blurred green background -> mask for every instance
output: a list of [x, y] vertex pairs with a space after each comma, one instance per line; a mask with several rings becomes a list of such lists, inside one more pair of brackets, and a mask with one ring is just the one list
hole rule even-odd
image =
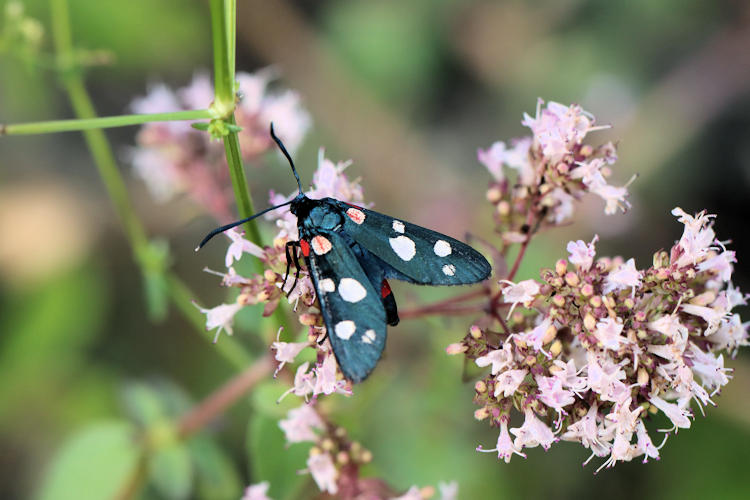
[[[362, 177], [366, 198], [379, 209], [462, 238], [466, 231], [491, 237], [491, 211], [484, 198], [488, 175], [476, 160], [476, 148], [526, 134], [519, 122], [524, 111], [533, 113], [537, 97], [580, 105], [613, 128], [590, 139], [620, 141], [613, 184], [624, 184], [634, 172], [641, 175], [631, 187], [631, 213], [605, 218], [600, 200], [588, 200], [579, 209], [577, 223], [546, 234], [531, 248], [521, 276], [526, 279], [564, 255], [566, 241], [600, 234], [599, 253], [634, 256], [640, 268], [649, 266], [652, 252], [670, 246], [682, 231], [669, 212], [675, 206], [718, 214], [715, 231], [738, 252], [734, 283], [750, 291], [744, 259], [750, 255], [747, 225], [750, 180], [750, 4], [744, 0], [633, 0], [626, 2], [571, 0], [505, 1], [412, 0], [258, 1], [239, 1], [237, 70], [250, 71], [272, 64], [281, 72], [283, 84], [300, 92], [314, 119], [313, 130], [296, 156], [303, 180], [310, 180], [319, 145], [335, 160], [354, 159], [350, 174]], [[153, 422], [179, 415], [236, 373], [175, 310], [159, 323], [148, 321], [140, 276], [80, 133], [0, 139], [0, 498], [44, 497], [49, 480], [67, 488], [70, 498], [82, 498], [80, 488], [116, 482], [136, 459], [123, 440], [130, 421]], [[588, 453], [577, 444], [557, 444], [548, 452], [537, 449], [507, 465], [473, 449], [494, 444], [497, 432], [473, 420], [472, 384], [461, 382], [461, 359], [445, 356], [444, 347], [464, 335], [470, 318], [406, 321], [392, 330], [385, 359], [353, 398], [332, 397], [332, 418], [374, 453], [365, 475], [381, 477], [400, 490], [454, 479], [460, 483], [460, 498], [747, 498], [750, 493], [745, 473], [750, 462], [750, 359], [745, 352], [727, 364], [737, 371], [717, 405], [665, 445], [660, 462], [622, 464], [593, 476], [596, 465], [580, 468]], [[212, 63], [207, 2], [170, 0], [70, 1], [76, 45], [113, 53], [113, 64], [89, 69], [86, 82], [101, 115], [119, 114], [154, 81], [180, 88]], [[294, 402], [273, 403], [286, 384], [270, 380], [185, 447], [166, 452], [159, 478], [137, 493], [140, 498], [237, 498], [243, 485], [270, 479], [272, 498], [308, 498], [317, 489], [296, 471], [305, 468], [306, 444], [285, 449], [276, 421]], [[223, 244], [193, 254], [194, 244], [214, 223], [186, 200], [156, 206], [121, 155], [134, 204], [151, 235], [169, 240], [174, 270], [191, 286], [200, 305], [216, 305], [225, 299], [216, 279], [200, 270], [223, 267]], [[11, 57], [0, 57], [0, 124], [71, 117], [71, 110], [53, 75], [31, 70]], [[61, 446], [73, 438], [84, 454], [100, 445], [113, 456], [89, 477], [60, 477], [65, 457], [51, 464]], [[257, 207], [266, 206], [268, 188], [292, 192], [288, 171], [273, 163], [247, 168]], [[403, 310], [456, 292], [395, 285], [394, 289]], [[257, 311], [244, 311], [234, 337], [257, 353], [262, 352]], [[134, 143], [135, 127], [107, 131], [118, 153]], [[27, 0], [26, 10], [49, 27], [48, 2]], [[210, 477], [223, 488], [206, 488]]]

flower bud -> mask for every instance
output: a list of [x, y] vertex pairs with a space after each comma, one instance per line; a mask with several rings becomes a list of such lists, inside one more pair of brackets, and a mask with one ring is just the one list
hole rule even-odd
[[567, 261], [564, 259], [560, 259], [556, 262], [555, 266], [555, 270], [558, 275], [563, 276], [565, 273], [567, 269]]
[[510, 204], [506, 201], [501, 201], [497, 206], [497, 211], [499, 215], [503, 216], [507, 216], [511, 213], [511, 208]]
[[548, 329], [545, 332], [544, 336], [542, 340], [543, 344], [547, 344], [553, 340], [554, 340], [557, 334], [557, 328], [552, 325], [550, 325]]
[[359, 462], [363, 464], [366, 464], [371, 462], [373, 457], [371, 451], [369, 450], [363, 450], [359, 457]]
[[486, 383], [482, 380], [480, 380], [475, 383], [475, 391], [480, 394], [482, 394], [486, 392], [487, 391], [487, 387]]
[[336, 456], [336, 462], [341, 465], [345, 465], [348, 464], [350, 459], [349, 454], [344, 451], [340, 451]]
[[334, 441], [329, 438], [327, 438], [322, 441], [320, 445], [323, 450], [327, 451], [331, 451], [335, 448], [335, 444]]
[[564, 175], [568, 174], [570, 170], [570, 166], [567, 164], [563, 162], [556, 164], [555, 170], [559, 173], [559, 174]]
[[633, 299], [629, 297], [625, 299], [623, 303], [627, 309], [633, 309], [635, 305], [635, 303]]
[[467, 351], [468, 347], [462, 343], [458, 342], [460, 343], [455, 343], [449, 344], [446, 348], [446, 353], [449, 355], [454, 355], [462, 353]]
[[314, 314], [304, 313], [299, 315], [299, 322], [303, 325], [307, 326], [311, 326], [316, 325], [318, 320], [318, 316]]
[[589, 301], [589, 302], [594, 308], [598, 308], [602, 306], [602, 300], [601, 296], [593, 296]]
[[552, 303], [561, 308], [565, 305], [565, 301], [566, 301], [565, 297], [563, 295], [557, 294], [559, 295], [555, 295], [552, 299]]
[[559, 339], [554, 341], [549, 350], [550, 354], [554, 357], [558, 356], [562, 351], [562, 344], [560, 340]]
[[275, 282], [277, 277], [276, 273], [274, 272], [270, 269], [266, 269], [263, 274], [265, 280], [269, 282]]
[[594, 286], [589, 283], [585, 283], [581, 288], [581, 294], [585, 297], [591, 297], [594, 293]]
[[476, 325], [472, 325], [469, 330], [470, 334], [473, 338], [479, 340], [482, 336], [482, 332], [480, 328]]
[[572, 287], [576, 287], [580, 282], [580, 280], [577, 274], [571, 271], [572, 272], [567, 272], [565, 275], [565, 281], [568, 285]]
[[486, 198], [490, 203], [494, 204], [498, 202], [502, 199], [502, 192], [497, 186], [493, 186], [488, 189], [486, 194]]
[[706, 306], [714, 302], [716, 298], [716, 293], [710, 290], [700, 294], [693, 298], [689, 302], [690, 304], [702, 306]]
[[594, 331], [596, 327], [596, 318], [591, 314], [589, 313], [588, 312], [584, 318], [584, 325], [586, 329], [590, 331]]
[[474, 413], [474, 418], [479, 421], [486, 419], [489, 415], [489, 410], [485, 407], [481, 407], [483, 408], [477, 409]]
[[643, 386], [644, 386], [648, 383], [649, 379], [649, 375], [646, 369], [642, 367], [638, 369], [637, 376], [637, 381], [638, 385]]
[[590, 144], [585, 144], [580, 148], [579, 153], [582, 156], [587, 157], [592, 155], [593, 153], [593, 148]]

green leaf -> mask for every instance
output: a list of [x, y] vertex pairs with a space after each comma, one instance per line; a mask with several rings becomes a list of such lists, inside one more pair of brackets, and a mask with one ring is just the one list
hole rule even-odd
[[166, 498], [178, 500], [186, 498], [190, 495], [192, 489], [193, 475], [193, 469], [189, 452], [186, 446], [181, 443], [177, 442], [159, 449], [150, 457], [148, 467], [150, 480], [159, 493]]
[[200, 131], [208, 131], [209, 127], [209, 123], [207, 122], [198, 122], [196, 123], [192, 123], [191, 126], [193, 128]]
[[73, 435], [63, 446], [54, 459], [43, 480], [38, 500], [98, 500], [106, 498], [113, 498], [124, 491], [135, 476], [138, 467], [140, 454], [135, 429], [130, 423], [122, 421], [111, 421], [94, 424]]
[[148, 427], [165, 418], [165, 411], [164, 406], [157, 393], [151, 387], [144, 383], [138, 382], [127, 384], [123, 391], [123, 400], [126, 412], [130, 416], [143, 426]]
[[278, 419], [259, 414], [255, 414], [250, 418], [247, 445], [247, 450], [250, 467], [252, 484], [268, 480], [271, 484], [268, 496], [275, 499], [286, 498], [292, 492], [298, 489], [305, 478], [297, 474], [297, 471], [305, 468], [310, 444], [295, 444], [287, 447], [283, 433], [278, 425]]
[[187, 445], [192, 458], [196, 473], [198, 497], [208, 500], [220, 500], [230, 498], [239, 498], [241, 494], [243, 485], [232, 461], [213, 440], [203, 435], [199, 435], [192, 438]]

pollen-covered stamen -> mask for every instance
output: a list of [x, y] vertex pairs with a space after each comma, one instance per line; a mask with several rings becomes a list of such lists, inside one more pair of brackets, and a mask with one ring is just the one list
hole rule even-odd
[[365, 218], [365, 213], [360, 210], [353, 207], [348, 209], [346, 213], [351, 220], [360, 226], [364, 222]]
[[311, 243], [312, 248], [316, 255], [323, 255], [327, 253], [332, 249], [332, 245], [330, 241], [326, 238], [322, 236], [318, 235], [312, 238]]

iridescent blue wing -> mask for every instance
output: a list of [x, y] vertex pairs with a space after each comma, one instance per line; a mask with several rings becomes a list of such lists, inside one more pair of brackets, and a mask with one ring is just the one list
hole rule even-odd
[[353, 242], [340, 233], [317, 229], [314, 233], [302, 234], [300, 244], [317, 292], [328, 336], [340, 368], [346, 378], [359, 383], [372, 371], [380, 358], [385, 345], [387, 315], [381, 295], [381, 289], [373, 285], [372, 279], [379, 280], [382, 273], [371, 268], [372, 277], [365, 271], [358, 258], [362, 253]]
[[354, 206], [328, 197], [325, 201], [338, 207], [344, 216], [342, 231], [355, 242], [382, 261], [394, 271], [386, 271], [386, 276], [426, 285], [455, 285], [476, 283], [487, 279], [491, 272], [491, 266], [484, 256], [468, 245], [448, 236], [405, 221], [363, 208]]

